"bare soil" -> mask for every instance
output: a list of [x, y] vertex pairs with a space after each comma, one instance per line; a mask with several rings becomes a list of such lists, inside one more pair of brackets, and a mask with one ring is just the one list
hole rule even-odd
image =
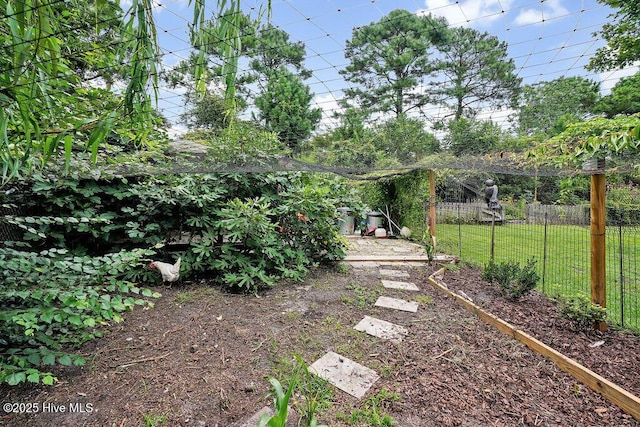
[[[203, 282], [158, 289], [164, 294], [152, 309], [129, 312], [122, 323], [109, 328], [104, 337], [88, 343], [78, 351], [89, 359], [86, 367], [61, 369], [56, 372], [59, 382], [53, 387], [37, 386], [0, 387], [1, 402], [40, 403], [36, 414], [1, 414], [0, 426], [235, 426], [263, 407], [272, 404], [267, 376], [275, 376], [285, 383], [295, 366], [294, 355], [298, 354], [309, 364], [331, 350], [376, 370], [381, 377], [360, 401], [330, 386], [329, 406], [318, 414], [320, 421], [331, 426], [378, 425], [372, 420], [350, 424], [354, 412], [365, 407], [366, 398], [380, 396], [383, 389], [396, 394], [399, 399], [378, 399], [377, 410], [391, 416], [401, 426], [638, 426], [633, 418], [556, 367], [550, 361], [489, 326], [432, 287], [426, 278], [441, 265], [399, 266], [385, 267], [409, 271], [420, 292], [394, 291], [382, 287], [378, 267], [344, 265], [316, 270], [304, 283], [288, 284], [261, 293], [258, 297], [228, 294]], [[476, 303], [636, 395], [640, 395], [640, 337], [612, 330], [601, 332], [577, 330], [559, 314], [558, 305], [535, 292], [516, 303], [500, 296], [497, 288], [482, 281], [478, 270], [464, 265], [446, 273], [443, 280], [453, 290], [462, 290]], [[398, 345], [352, 330], [366, 314], [405, 326], [410, 334]], [[420, 302], [418, 313], [398, 312], [373, 306], [380, 294]], [[598, 347], [588, 346], [598, 341], [605, 341]], [[52, 412], [56, 408], [65, 408], [66, 412]]]

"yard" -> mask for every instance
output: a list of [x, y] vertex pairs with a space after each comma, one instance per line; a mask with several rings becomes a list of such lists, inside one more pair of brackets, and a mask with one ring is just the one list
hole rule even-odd
[[[35, 402], [68, 407], [73, 403], [83, 403], [91, 412], [71, 413], [4, 414], [1, 425], [64, 426], [103, 425], [128, 426], [186, 425], [207, 426], [235, 426], [266, 405], [271, 406], [269, 375], [286, 384], [298, 365], [293, 355], [299, 355], [309, 364], [331, 350], [375, 370], [381, 377], [361, 400], [355, 398], [314, 377], [300, 382], [318, 400], [318, 421], [333, 426], [374, 426], [395, 425], [406, 426], [501, 425], [556, 426], [608, 425], [627, 426], [639, 425], [633, 418], [559, 369], [550, 361], [490, 327], [433, 288], [426, 277], [442, 266], [425, 264], [417, 267], [393, 266], [388, 268], [407, 270], [420, 291], [392, 291], [381, 286], [379, 267], [342, 264], [316, 271], [301, 284], [279, 286], [254, 297], [235, 295], [200, 282], [154, 289], [164, 294], [152, 309], [136, 308], [102, 338], [88, 342], [80, 351], [88, 360], [86, 367], [60, 368], [56, 373], [60, 381], [55, 387], [2, 386], [3, 402]], [[443, 279], [452, 290], [462, 290], [480, 305], [636, 395], [640, 394], [640, 337], [611, 330], [605, 333], [577, 330], [559, 314], [557, 306], [536, 292], [515, 303], [499, 296], [498, 289], [480, 280], [478, 268], [452, 266]], [[409, 335], [397, 345], [356, 331], [353, 327], [365, 314], [406, 326]], [[381, 294], [420, 302], [417, 313], [397, 312], [373, 306]], [[306, 402], [298, 389], [294, 397], [292, 423], [301, 414]]]
[[[590, 232], [588, 226], [568, 225], [548, 225], [508, 223], [495, 227], [494, 254], [496, 262], [513, 261], [524, 264], [530, 258], [536, 258], [538, 274], [542, 277], [537, 289], [549, 295], [561, 295], [590, 294]], [[606, 265], [607, 289], [607, 304], [610, 321], [636, 331], [640, 331], [640, 272], [637, 267], [640, 256], [640, 233], [638, 227], [628, 226], [624, 227], [612, 226], [607, 228], [607, 261]], [[439, 250], [459, 256], [463, 261], [481, 267], [490, 261], [491, 233], [491, 225], [463, 224], [437, 224], [437, 231]]]

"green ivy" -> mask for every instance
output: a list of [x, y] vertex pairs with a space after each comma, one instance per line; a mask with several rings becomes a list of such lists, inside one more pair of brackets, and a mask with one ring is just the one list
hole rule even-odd
[[51, 384], [56, 380], [51, 372], [46, 371], [47, 367], [58, 364], [65, 366], [83, 366], [85, 359], [68, 351], [87, 341], [101, 335], [101, 327], [122, 320], [121, 313], [137, 306], [153, 306], [147, 298], [156, 298], [161, 295], [149, 289], [142, 289], [127, 278], [134, 278], [142, 268], [145, 259], [155, 252], [148, 250], [125, 251], [97, 257], [75, 255], [64, 249], [51, 248], [40, 252], [26, 251], [9, 247], [0, 249], [0, 299], [0, 328], [3, 332], [0, 342], [0, 381], [13, 385], [25, 382]]

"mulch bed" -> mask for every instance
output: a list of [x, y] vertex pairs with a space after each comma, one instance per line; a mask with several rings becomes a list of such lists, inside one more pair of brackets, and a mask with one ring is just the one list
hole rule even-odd
[[[297, 353], [309, 364], [331, 350], [374, 369], [381, 377], [361, 401], [331, 387], [330, 406], [319, 414], [320, 421], [331, 426], [374, 425], [372, 421], [350, 424], [351, 414], [362, 408], [367, 397], [380, 396], [383, 389], [398, 396], [396, 401], [381, 399], [378, 410], [388, 414], [401, 426], [638, 426], [633, 418], [556, 367], [553, 363], [489, 326], [432, 287], [426, 278], [441, 266], [395, 267], [411, 271], [411, 281], [420, 286], [420, 292], [392, 291], [382, 288], [377, 268], [318, 269], [304, 283], [284, 285], [261, 293], [259, 297], [228, 294], [201, 282], [159, 289], [163, 294], [152, 310], [137, 309], [125, 316], [125, 321], [79, 350], [89, 361], [87, 367], [57, 370], [58, 382], [54, 387], [36, 386], [0, 387], [3, 402], [50, 404], [47, 408], [66, 407], [66, 413], [6, 414], [0, 419], [0, 425], [15, 426], [234, 426], [272, 401], [266, 376], [273, 375], [286, 383]], [[474, 302], [636, 395], [640, 395], [640, 337], [615, 331], [599, 332], [577, 330], [559, 314], [556, 304], [535, 292], [516, 303], [500, 296], [496, 287], [482, 281], [478, 270], [464, 265], [445, 274], [444, 280], [452, 291], [463, 290]], [[365, 314], [406, 326], [409, 335], [398, 345], [356, 332], [352, 328]], [[372, 305], [380, 295], [420, 301], [418, 313], [397, 312]], [[83, 404], [91, 411], [69, 413], [70, 404]], [[604, 344], [593, 348], [588, 345], [604, 339]]]

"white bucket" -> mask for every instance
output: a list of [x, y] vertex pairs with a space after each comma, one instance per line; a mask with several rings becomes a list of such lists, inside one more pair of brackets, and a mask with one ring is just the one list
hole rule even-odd
[[380, 238], [386, 238], [387, 236], [387, 234], [386, 229], [382, 228], [377, 228], [375, 231], [375, 237]]

